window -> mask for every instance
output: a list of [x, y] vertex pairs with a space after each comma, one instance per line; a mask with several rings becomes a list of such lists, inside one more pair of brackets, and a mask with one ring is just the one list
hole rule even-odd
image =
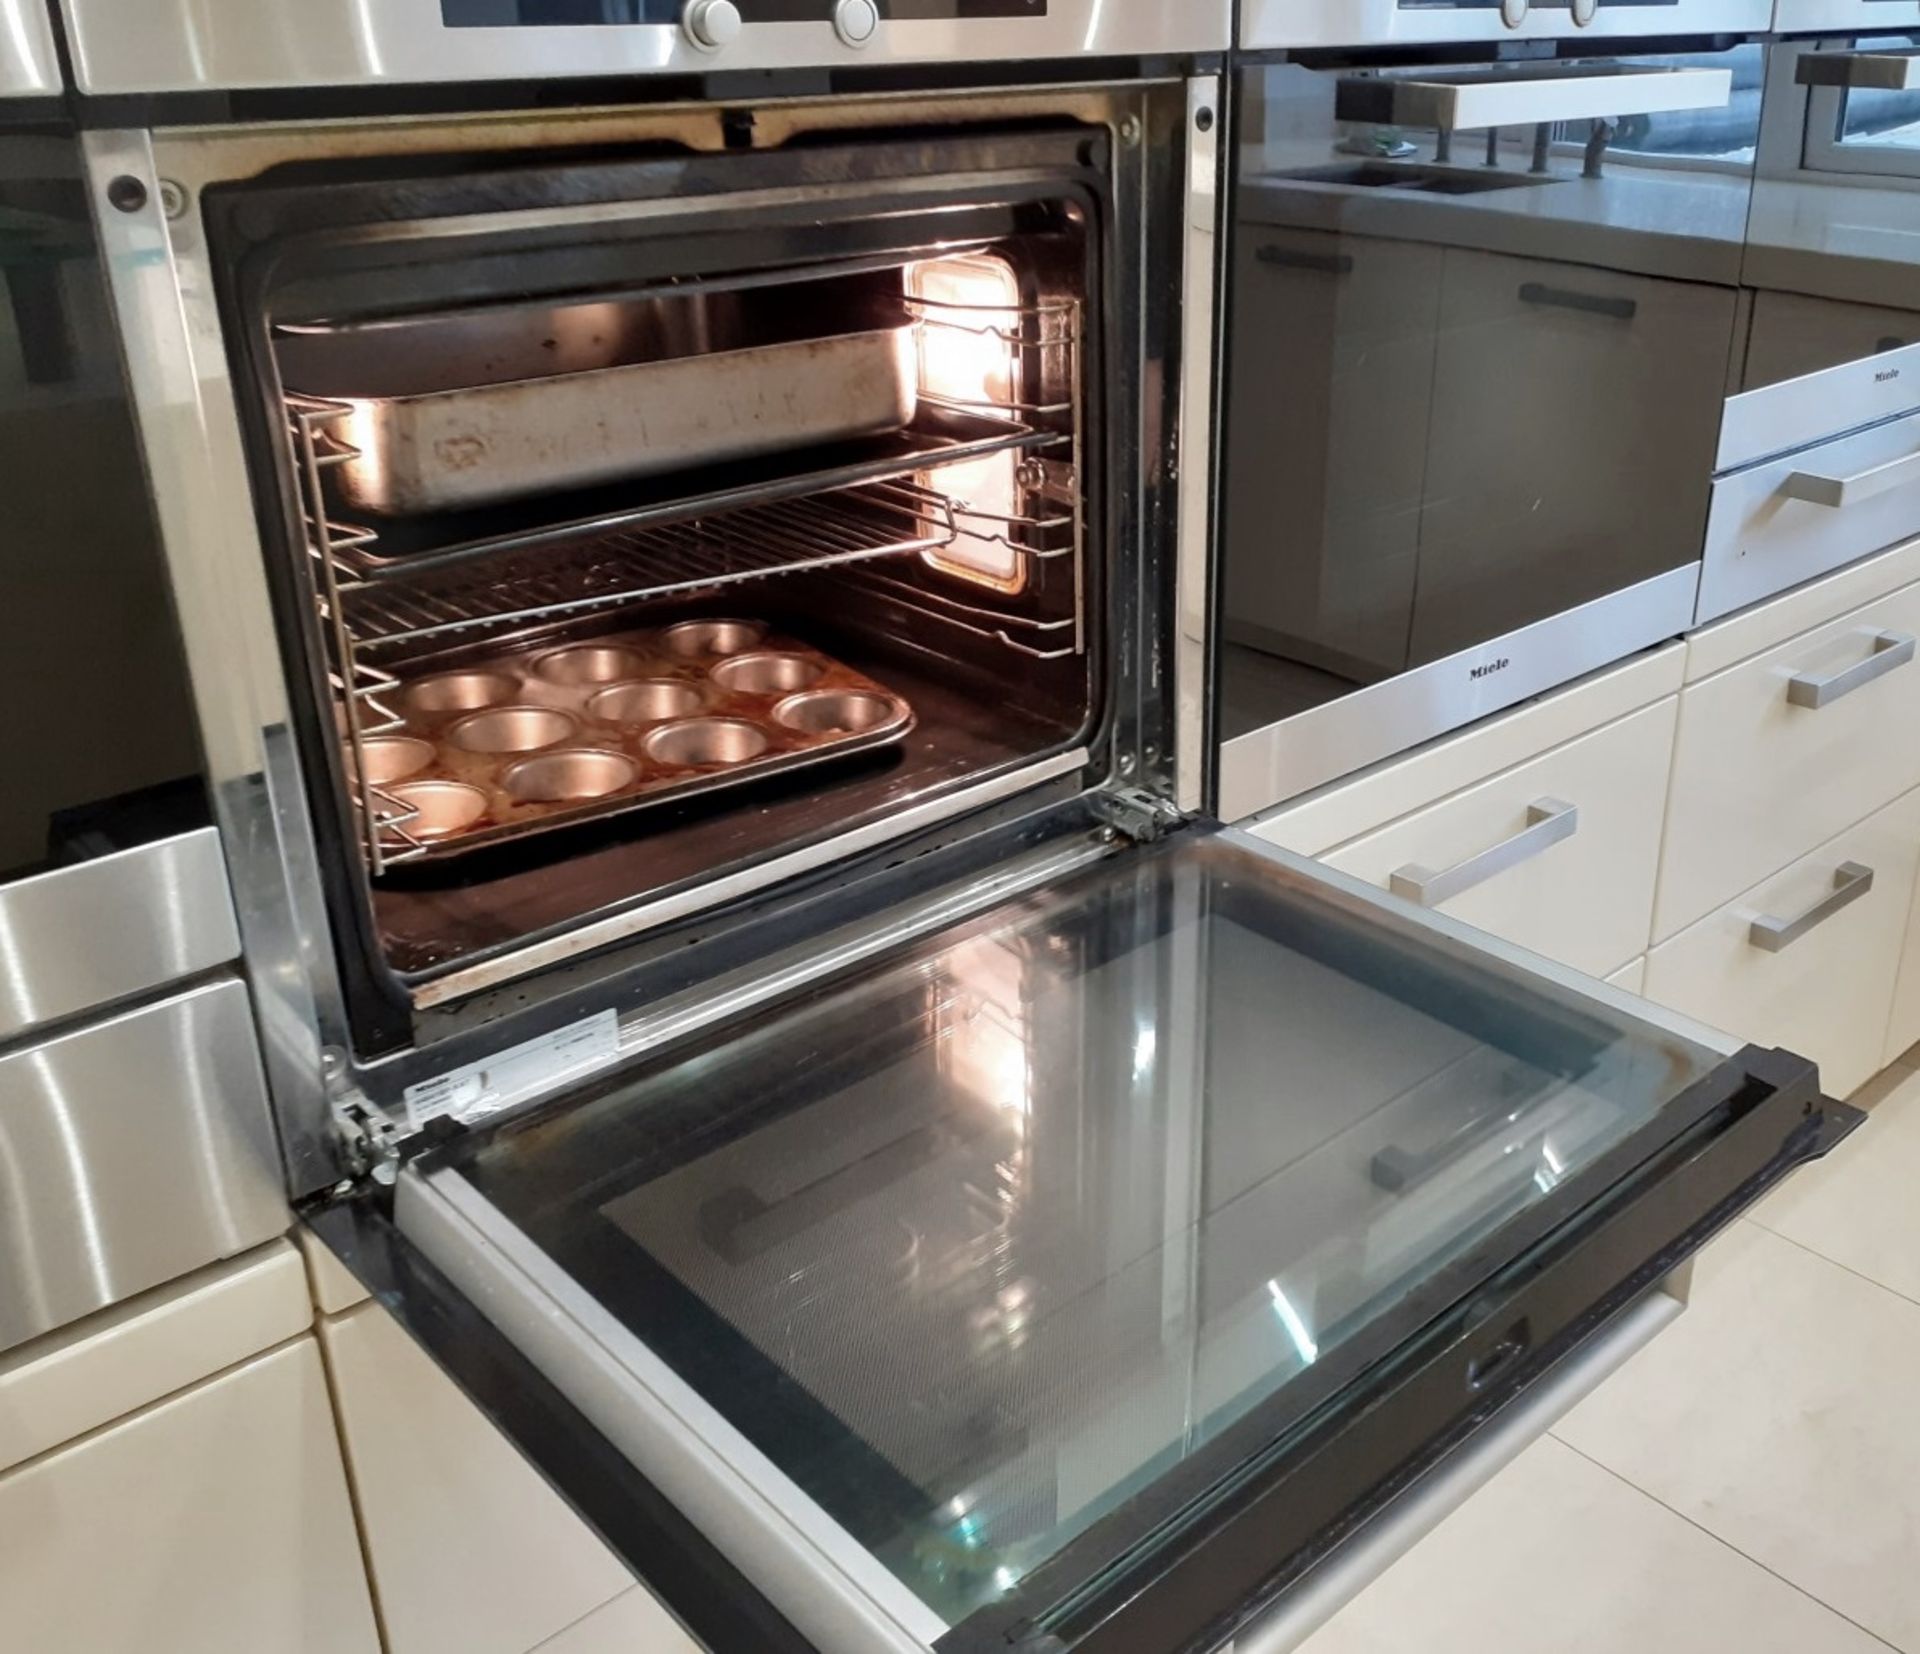
[[1869, 38], [1853, 43], [1852, 50], [1864, 58], [1915, 59], [1910, 75], [1916, 84], [1905, 88], [1882, 86], [1814, 87], [1810, 93], [1804, 163], [1809, 170], [1851, 172], [1920, 179], [1920, 33]]

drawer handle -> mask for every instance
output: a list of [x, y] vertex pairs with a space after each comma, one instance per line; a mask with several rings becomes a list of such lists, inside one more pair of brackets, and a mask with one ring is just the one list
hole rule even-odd
[[1782, 492], [1790, 498], [1827, 508], [1840, 509], [1920, 480], [1920, 451], [1842, 478], [1813, 472], [1795, 471], [1782, 483]]
[[1408, 864], [1389, 875], [1391, 892], [1424, 907], [1435, 907], [1573, 836], [1578, 828], [1578, 807], [1553, 798], [1540, 798], [1527, 807], [1528, 826], [1516, 834], [1448, 868], [1436, 871], [1417, 864]]
[[1331, 275], [1342, 276], [1352, 273], [1354, 266], [1353, 256], [1346, 254], [1331, 254], [1289, 249], [1265, 244], [1255, 251], [1257, 261], [1272, 266], [1310, 271]]
[[1587, 293], [1575, 290], [1557, 288], [1531, 281], [1519, 285], [1517, 296], [1522, 302], [1581, 311], [1625, 321], [1631, 321], [1637, 313], [1637, 301], [1630, 298]]
[[1834, 874], [1832, 891], [1795, 917], [1787, 919], [1764, 915], [1752, 921], [1749, 932], [1750, 944], [1767, 952], [1779, 952], [1843, 909], [1867, 894], [1873, 886], [1874, 874], [1872, 868], [1850, 861], [1841, 864]]
[[1890, 631], [1880, 631], [1873, 635], [1871, 652], [1866, 658], [1843, 670], [1823, 677], [1794, 672], [1788, 679], [1787, 699], [1791, 705], [1817, 710], [1912, 661], [1917, 649], [1914, 635]]

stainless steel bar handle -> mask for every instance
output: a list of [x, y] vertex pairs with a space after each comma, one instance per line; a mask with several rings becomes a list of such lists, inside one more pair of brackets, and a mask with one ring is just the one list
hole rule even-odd
[[1871, 653], [1864, 659], [1845, 669], [1823, 677], [1797, 672], [1788, 678], [1787, 698], [1791, 705], [1817, 710], [1908, 663], [1915, 659], [1916, 639], [1912, 634], [1881, 630], [1873, 636]]
[[1790, 498], [1833, 509], [1840, 509], [1899, 487], [1920, 482], [1920, 451], [1849, 476], [1837, 477], [1822, 473], [1798, 471], [1788, 474], [1780, 490]]
[[1834, 873], [1832, 892], [1789, 920], [1764, 914], [1752, 921], [1749, 930], [1749, 944], [1768, 952], [1779, 952], [1832, 916], [1867, 894], [1873, 886], [1874, 871], [1863, 864], [1850, 861], [1841, 864]]
[[1411, 863], [1390, 874], [1391, 892], [1424, 907], [1435, 907], [1573, 836], [1578, 828], [1578, 807], [1554, 798], [1540, 798], [1527, 807], [1528, 826], [1516, 834], [1448, 868], [1439, 871]]

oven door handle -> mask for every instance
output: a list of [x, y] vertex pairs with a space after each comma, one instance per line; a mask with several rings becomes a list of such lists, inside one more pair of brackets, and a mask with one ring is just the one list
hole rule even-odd
[[1781, 491], [1790, 498], [1828, 508], [1839, 509], [1920, 480], [1920, 450], [1910, 455], [1843, 477], [1814, 472], [1798, 471], [1789, 474], [1781, 486]]
[[1860, 863], [1849, 861], [1841, 864], [1834, 872], [1832, 891], [1790, 919], [1763, 914], [1751, 921], [1748, 941], [1753, 947], [1772, 953], [1780, 952], [1828, 919], [1870, 892], [1874, 882], [1874, 870]]
[[1917, 649], [1914, 635], [1892, 631], [1881, 631], [1873, 634], [1871, 651], [1866, 658], [1840, 671], [1824, 676], [1795, 672], [1788, 679], [1787, 699], [1791, 705], [1817, 710], [1912, 661]]
[[1528, 825], [1516, 834], [1443, 870], [1434, 870], [1411, 863], [1390, 874], [1390, 887], [1393, 893], [1422, 907], [1435, 907], [1573, 836], [1578, 828], [1578, 806], [1552, 798], [1539, 798], [1527, 807]]

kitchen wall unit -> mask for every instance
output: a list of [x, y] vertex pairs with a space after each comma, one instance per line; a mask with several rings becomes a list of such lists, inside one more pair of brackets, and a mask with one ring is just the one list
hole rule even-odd
[[1907, 642], [1920, 634], [1920, 541], [1912, 541], [1743, 611], [1666, 647], [1290, 804], [1250, 824], [1259, 835], [1406, 895], [1440, 892], [1441, 910], [1728, 1031], [1814, 1056], [1829, 1089], [1844, 1095], [1920, 1038], [1920, 738], [1920, 671]]

